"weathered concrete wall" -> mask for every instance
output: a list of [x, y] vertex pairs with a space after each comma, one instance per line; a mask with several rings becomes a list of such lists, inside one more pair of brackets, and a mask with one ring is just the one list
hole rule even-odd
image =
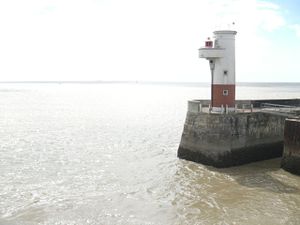
[[300, 175], [300, 119], [288, 119], [285, 121], [284, 136], [284, 150], [282, 159], [281, 164], [282, 168], [290, 172]]
[[178, 151], [178, 157], [208, 165], [219, 167], [228, 167], [281, 156], [283, 148], [283, 138], [284, 122], [285, 118], [281, 116], [272, 115], [259, 112], [253, 113], [218, 114], [211, 114], [188, 112], [185, 123], [180, 145]]

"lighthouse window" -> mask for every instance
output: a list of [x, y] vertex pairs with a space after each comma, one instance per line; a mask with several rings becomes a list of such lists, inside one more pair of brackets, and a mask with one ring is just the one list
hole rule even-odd
[[224, 75], [228, 75], [228, 71], [226, 70], [223, 71]]
[[229, 92], [228, 90], [223, 90], [223, 96], [228, 96]]
[[205, 44], [205, 46], [211, 48], [213, 46], [213, 42], [211, 41], [206, 41]]

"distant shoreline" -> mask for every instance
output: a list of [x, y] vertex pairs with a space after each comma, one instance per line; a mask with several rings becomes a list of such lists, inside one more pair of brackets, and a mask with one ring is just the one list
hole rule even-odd
[[[202, 86], [208, 86], [211, 84], [208, 82], [179, 82], [157, 81], [107, 81], [96, 80], [92, 81], [0, 81], [0, 84], [131, 84], [152, 85], [162, 85], [183, 86], [195, 86], [193, 87]], [[237, 82], [237, 86], [259, 86], [263, 87], [268, 86], [299, 86], [300, 82]]]

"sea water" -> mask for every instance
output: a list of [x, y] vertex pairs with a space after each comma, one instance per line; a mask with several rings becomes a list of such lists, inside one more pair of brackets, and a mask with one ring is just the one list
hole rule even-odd
[[[224, 169], [218, 169], [179, 159], [176, 157], [187, 109], [187, 101], [191, 99], [209, 99], [210, 89], [209, 84], [149, 84], [131, 83], [49, 84], [45, 83], [25, 84], [0, 84], [0, 225], [77, 225], [92, 224], [115, 225], [151, 225], [232, 224], [300, 224], [300, 177], [290, 174], [280, 168], [280, 158]], [[238, 99], [291, 98], [300, 97], [300, 84], [239, 84], [236, 91]]]

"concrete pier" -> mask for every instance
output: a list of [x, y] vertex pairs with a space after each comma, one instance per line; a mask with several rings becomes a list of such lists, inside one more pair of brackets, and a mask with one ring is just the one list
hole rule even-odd
[[[210, 101], [204, 100], [197, 100], [189, 101], [188, 106], [188, 111], [180, 144], [177, 157], [217, 167], [228, 167], [281, 156], [283, 151], [283, 142], [284, 122], [286, 118], [296, 117], [300, 117], [300, 99], [238, 100], [235, 97], [236, 82], [235, 75], [235, 36], [237, 32], [233, 30], [218, 30], [214, 32], [214, 42], [209, 38], [205, 41], [205, 45], [199, 49], [199, 58], [208, 60], [211, 77], [211, 97]], [[300, 160], [300, 156], [299, 151], [293, 150], [296, 148], [290, 139], [287, 139], [288, 143], [286, 159], [282, 164], [287, 168], [295, 168], [293, 161]]]
[[285, 121], [284, 134], [284, 148], [283, 155], [281, 163], [281, 167], [286, 170], [290, 172], [295, 174], [300, 175], [300, 119], [288, 119]]
[[[218, 113], [211, 112], [207, 106], [210, 102], [206, 100], [197, 100], [195, 101], [189, 101], [187, 115], [181, 140], [178, 151], [178, 157], [184, 159], [216, 167], [227, 167], [240, 165], [248, 163], [282, 156], [283, 150], [283, 143], [285, 119], [289, 117], [289, 115], [293, 116], [297, 110], [287, 111], [285, 107], [283, 111], [277, 108], [272, 111], [253, 107], [256, 102], [244, 100], [235, 102], [240, 105], [235, 112], [225, 111]], [[268, 104], [273, 104], [272, 101], [269, 101]], [[300, 151], [298, 155], [300, 160]]]

